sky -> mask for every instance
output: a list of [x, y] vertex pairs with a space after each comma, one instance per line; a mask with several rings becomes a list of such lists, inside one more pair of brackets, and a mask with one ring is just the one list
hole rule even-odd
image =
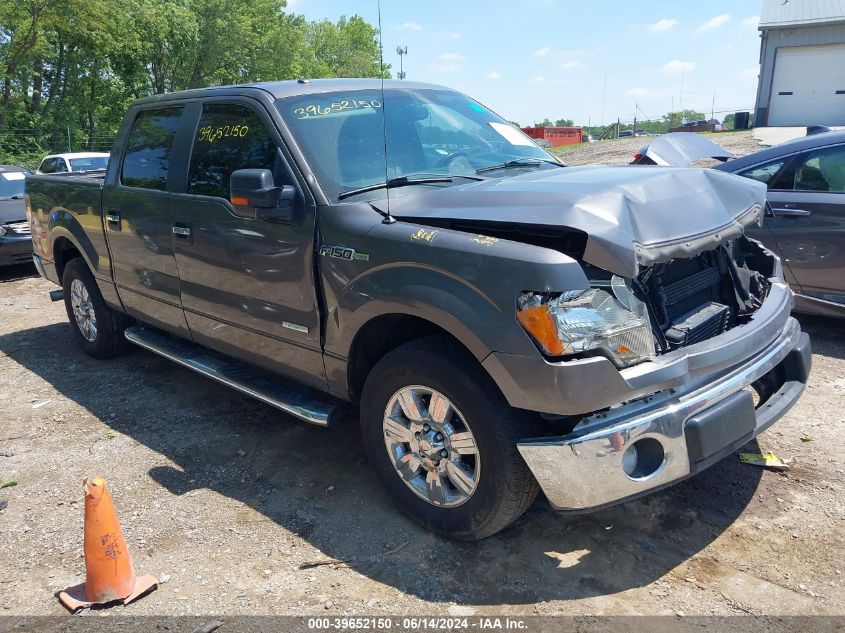
[[[470, 95], [508, 119], [526, 125], [545, 119], [568, 118], [580, 125], [599, 124], [645, 118], [656, 119], [673, 109], [692, 108], [709, 115], [714, 108], [720, 121], [727, 112], [753, 109], [756, 94], [760, 42], [757, 26], [762, 0], [712, 0], [705, 2], [650, 0], [599, 0], [576, 2], [569, 0], [523, 0], [514, 3], [497, 0], [381, 0], [381, 19], [385, 62], [391, 64], [394, 75], [400, 69], [396, 46], [408, 46], [403, 66], [408, 79], [445, 85]], [[337, 19], [343, 15], [359, 15], [375, 26], [378, 22], [377, 0], [288, 0], [288, 10], [311, 19]]]

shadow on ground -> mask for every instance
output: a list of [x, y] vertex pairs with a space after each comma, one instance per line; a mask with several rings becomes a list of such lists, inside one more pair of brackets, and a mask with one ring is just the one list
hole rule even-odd
[[0, 283], [9, 282], [37, 276], [37, 270], [33, 264], [18, 264], [16, 265], [0, 267]]
[[809, 333], [813, 353], [839, 359], [845, 359], [845, 347], [842, 336], [845, 331], [845, 319], [840, 319], [807, 315], [794, 315], [800, 322], [803, 330]]
[[[92, 360], [70, 346], [69, 325], [55, 324], [0, 336], [0, 350], [122, 433], [133, 438], [179, 466], [153, 468], [148, 475], [173, 494], [180, 495], [197, 488], [207, 488], [252, 507], [282, 527], [296, 533], [329, 557], [345, 561], [359, 573], [423, 599], [475, 604], [525, 603], [606, 595], [649, 584], [707, 546], [735, 521], [754, 497], [762, 471], [740, 464], [733, 455], [695, 478], [653, 495], [590, 515], [565, 517], [554, 514], [542, 498], [512, 528], [480, 543], [451, 542], [422, 531], [393, 508], [367, 467], [354, 413], [346, 416], [344, 423], [330, 430], [307, 426], [147, 352], [137, 350], [120, 359], [107, 362]], [[819, 332], [817, 348], [825, 349], [838, 324], [814, 319], [806, 324], [812, 335]], [[836, 353], [831, 339], [829, 353]]]

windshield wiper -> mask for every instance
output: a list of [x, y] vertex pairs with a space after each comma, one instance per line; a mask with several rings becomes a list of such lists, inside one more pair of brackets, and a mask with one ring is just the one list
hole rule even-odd
[[476, 170], [476, 174], [480, 174], [493, 171], [516, 167], [538, 167], [542, 164], [545, 163], [560, 167], [564, 167], [565, 166], [556, 161], [548, 159], [528, 158], [523, 158], [519, 159], [513, 159], [500, 164], [486, 167]]
[[453, 182], [455, 178], [462, 178], [477, 179], [473, 176], [453, 175], [455, 176], [441, 176], [421, 177], [401, 176], [389, 179], [385, 182], [345, 191], [338, 194], [338, 199], [340, 200], [362, 193], [383, 189], [387, 189], [404, 186], [420, 184], [441, 183], [449, 183]]

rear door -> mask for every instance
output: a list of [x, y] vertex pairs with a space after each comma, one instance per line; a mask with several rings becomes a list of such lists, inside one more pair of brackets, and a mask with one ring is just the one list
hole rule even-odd
[[778, 187], [769, 191], [768, 198], [775, 216], [769, 224], [785, 258], [804, 294], [828, 301], [845, 303], [845, 144], [814, 149], [798, 154], [778, 182]]
[[[320, 325], [314, 276], [315, 207], [305, 187], [294, 174], [273, 121], [260, 104], [249, 98], [232, 98], [191, 104], [192, 114], [196, 118], [183, 142], [192, 147], [184, 184], [175, 197], [171, 215], [176, 257], [181, 283], [181, 299], [193, 340], [325, 389], [324, 372], [320, 342]], [[275, 186], [293, 185], [297, 190], [295, 219], [289, 222], [249, 219], [236, 215], [229, 199], [229, 180], [233, 171], [246, 168], [271, 169]]]
[[122, 301], [128, 313], [141, 320], [186, 337], [190, 336], [181, 305], [179, 282], [171, 235], [171, 194], [166, 190], [172, 177], [171, 160], [175, 136], [183, 115], [184, 106], [159, 106], [137, 112], [130, 128], [117, 171], [116, 178], [108, 179], [103, 191], [103, 214], [115, 280]]

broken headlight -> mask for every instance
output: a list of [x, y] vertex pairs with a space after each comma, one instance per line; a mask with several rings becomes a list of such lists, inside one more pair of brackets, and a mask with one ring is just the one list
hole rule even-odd
[[609, 290], [598, 288], [565, 292], [559, 295], [528, 292], [519, 295], [517, 319], [548, 356], [595, 353], [606, 356], [620, 369], [655, 357], [655, 345], [647, 307], [636, 297], [622, 278], [613, 276]]

